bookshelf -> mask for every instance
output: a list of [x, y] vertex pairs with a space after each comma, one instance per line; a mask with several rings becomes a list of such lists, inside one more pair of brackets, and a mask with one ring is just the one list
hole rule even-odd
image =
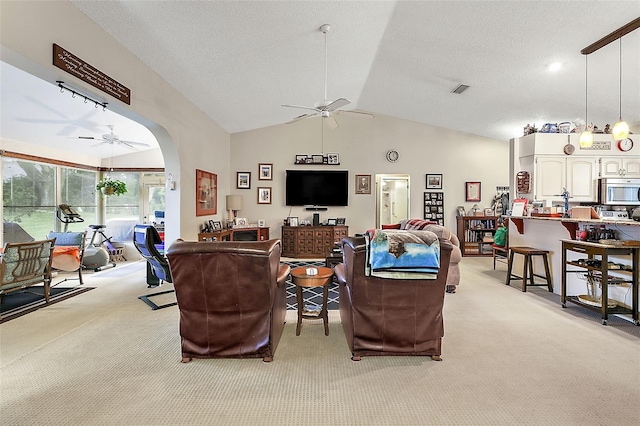
[[463, 256], [492, 256], [492, 251], [493, 235], [495, 234], [498, 216], [457, 216], [457, 235], [460, 242], [460, 248]]

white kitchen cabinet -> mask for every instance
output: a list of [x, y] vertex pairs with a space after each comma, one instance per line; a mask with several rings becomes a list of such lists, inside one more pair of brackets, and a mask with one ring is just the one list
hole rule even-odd
[[640, 177], [640, 157], [631, 157], [627, 158], [623, 157], [602, 157], [600, 160], [600, 177], [629, 177], [636, 178]]
[[597, 202], [597, 190], [598, 162], [596, 157], [537, 156], [535, 160], [534, 185], [535, 189], [534, 200], [563, 201], [562, 194], [565, 187], [571, 196], [570, 202]]

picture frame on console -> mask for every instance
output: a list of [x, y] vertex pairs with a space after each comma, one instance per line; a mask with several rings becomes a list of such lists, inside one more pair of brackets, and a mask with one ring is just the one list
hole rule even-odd
[[273, 164], [269, 163], [260, 163], [259, 166], [259, 180], [272, 180], [273, 178], [272, 174], [273, 168]]
[[333, 218], [331, 219], [327, 219], [327, 225], [330, 226], [336, 226], [337, 224], [337, 219]]
[[237, 189], [250, 189], [250, 183], [251, 173], [249, 172], [237, 172]]
[[295, 164], [306, 164], [307, 162], [307, 156], [305, 155], [296, 155], [295, 158]]
[[257, 223], [258, 227], [265, 227], [266, 225], [266, 221], [263, 219], [258, 219]]
[[336, 221], [336, 225], [344, 226], [346, 223], [346, 218], [337, 218]]
[[288, 226], [298, 226], [298, 217], [288, 217], [287, 220]]
[[257, 203], [260, 204], [271, 204], [271, 192], [272, 188], [270, 187], [259, 187], [258, 190], [258, 196]]
[[340, 163], [339, 154], [337, 153], [328, 153], [327, 156], [327, 164], [332, 165], [339, 165]]
[[222, 229], [222, 225], [221, 221], [213, 221], [213, 231], [221, 231]]

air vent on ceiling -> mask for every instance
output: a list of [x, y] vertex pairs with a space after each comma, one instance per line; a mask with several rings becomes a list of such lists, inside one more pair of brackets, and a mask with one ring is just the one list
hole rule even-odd
[[469, 88], [469, 86], [467, 85], [461, 84], [453, 90], [452, 93], [459, 94], [463, 93], [465, 90]]

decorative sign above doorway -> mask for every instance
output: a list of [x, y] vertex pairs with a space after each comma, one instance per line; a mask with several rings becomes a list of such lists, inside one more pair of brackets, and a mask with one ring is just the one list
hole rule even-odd
[[53, 43], [53, 65], [59, 68], [106, 93], [123, 102], [130, 106], [131, 94], [130, 89], [110, 77], [58, 45]]

